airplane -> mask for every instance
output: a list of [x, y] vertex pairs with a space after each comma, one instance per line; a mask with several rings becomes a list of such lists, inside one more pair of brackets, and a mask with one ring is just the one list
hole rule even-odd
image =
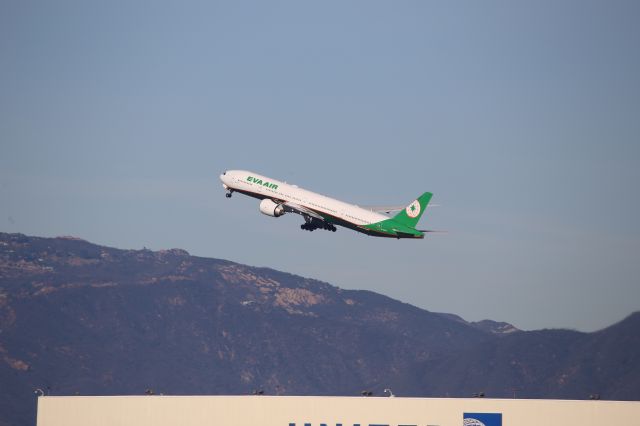
[[[415, 228], [432, 197], [432, 193], [426, 192], [406, 206], [357, 206], [315, 193], [284, 182], [273, 179], [246, 170], [229, 170], [220, 175], [226, 197], [230, 199], [234, 191], [260, 200], [259, 209], [261, 213], [273, 217], [279, 217], [287, 213], [295, 213], [303, 216], [305, 223], [300, 226], [302, 230], [311, 231], [321, 229], [336, 232], [336, 225], [351, 229], [364, 234], [378, 237], [423, 239], [426, 232], [437, 232], [429, 230], [420, 230]], [[392, 217], [382, 213], [395, 212], [399, 212]]]

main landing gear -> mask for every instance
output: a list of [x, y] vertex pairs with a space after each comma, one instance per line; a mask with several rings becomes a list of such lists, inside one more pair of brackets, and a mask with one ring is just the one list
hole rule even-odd
[[332, 232], [336, 232], [337, 228], [333, 225], [325, 222], [320, 225], [316, 225], [316, 224], [312, 222], [303, 223], [300, 227], [302, 230], [313, 231], [316, 229], [322, 229], [327, 230]]

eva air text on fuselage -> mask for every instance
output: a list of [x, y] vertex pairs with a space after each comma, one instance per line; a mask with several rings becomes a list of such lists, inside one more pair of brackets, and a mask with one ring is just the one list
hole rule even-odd
[[264, 183], [261, 179], [252, 177], [253, 176], [248, 176], [246, 180], [253, 183], [266, 187], [270, 189], [277, 190], [279, 185], [264, 181]]

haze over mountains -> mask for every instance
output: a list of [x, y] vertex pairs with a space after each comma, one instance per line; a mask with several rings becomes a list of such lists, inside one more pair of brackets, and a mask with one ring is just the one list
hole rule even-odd
[[397, 396], [468, 396], [482, 392], [488, 397], [585, 399], [597, 394], [604, 399], [640, 400], [640, 312], [602, 331], [587, 333], [565, 330], [519, 331], [509, 324], [487, 320], [472, 324], [455, 315], [429, 312], [369, 291], [343, 290], [322, 282], [264, 268], [256, 268], [223, 260], [195, 257], [180, 249], [162, 251], [113, 249], [72, 238], [42, 238], [0, 233], [0, 425], [34, 424], [35, 414], [34, 388], [55, 394], [85, 395], [142, 394], [148, 389], [164, 394], [247, 394], [259, 389], [270, 395], [357, 395], [368, 389], [381, 396], [383, 388], [391, 388]]

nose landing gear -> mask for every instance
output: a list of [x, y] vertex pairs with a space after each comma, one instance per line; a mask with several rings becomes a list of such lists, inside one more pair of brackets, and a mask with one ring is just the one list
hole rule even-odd
[[228, 191], [225, 195], [226, 198], [231, 198], [232, 196], [233, 190], [228, 190]]

